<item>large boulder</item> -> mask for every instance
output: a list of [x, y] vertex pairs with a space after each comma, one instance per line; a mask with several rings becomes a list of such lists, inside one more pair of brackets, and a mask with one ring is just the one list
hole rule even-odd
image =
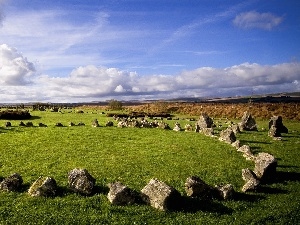
[[33, 197], [41, 197], [39, 196], [46, 197], [53, 197], [56, 195], [57, 191], [57, 186], [56, 182], [53, 178], [49, 177], [43, 177], [41, 176], [32, 184], [28, 191], [28, 194]]
[[132, 190], [128, 187], [124, 185], [120, 182], [115, 182], [113, 183], [108, 184], [109, 189], [110, 189], [108, 194], [107, 197], [110, 202], [114, 205], [127, 205], [136, 203], [138, 200], [138, 193]]
[[242, 120], [240, 123], [238, 123], [239, 128], [242, 132], [243, 130], [250, 131], [257, 131], [257, 125], [255, 120], [247, 110], [243, 115]]
[[262, 152], [257, 155], [255, 159], [255, 167], [254, 172], [258, 178], [262, 181], [267, 181], [272, 180], [275, 178], [276, 174], [277, 161], [275, 157], [272, 155], [271, 154]]
[[187, 196], [192, 197], [204, 199], [210, 199], [213, 197], [214, 193], [214, 188], [206, 183], [198, 177], [196, 176], [191, 176], [186, 179], [185, 185], [185, 189]]
[[260, 184], [260, 182], [253, 171], [247, 168], [242, 170], [242, 178], [245, 182], [244, 186], [242, 188], [242, 192], [251, 192], [256, 191]]
[[155, 208], [161, 210], [165, 211], [177, 209], [180, 205], [181, 200], [181, 196], [179, 192], [177, 190], [163, 182], [156, 179], [151, 179], [149, 183], [141, 190], [141, 196], [143, 201]]
[[197, 125], [201, 128], [199, 129], [206, 128], [212, 128], [214, 123], [212, 119], [205, 113], [203, 113], [199, 118], [197, 122], [196, 121], [196, 125]]
[[236, 137], [233, 131], [231, 130], [233, 129], [228, 128], [226, 129], [221, 131], [220, 134], [219, 140], [222, 141], [227, 142], [225, 143], [231, 144], [235, 142], [236, 141]]
[[282, 117], [280, 116], [275, 116], [271, 117], [271, 118], [269, 122], [269, 130], [272, 125], [274, 125], [277, 129], [278, 127], [278, 131], [281, 133], [288, 133], [288, 131], [287, 127], [284, 126], [282, 121]]
[[282, 122], [282, 117], [280, 116], [272, 116], [269, 122], [269, 130], [268, 135], [271, 137], [281, 137], [281, 133], [288, 133], [288, 131], [287, 127], [284, 126]]
[[15, 173], [11, 175], [3, 180], [0, 184], [0, 190], [7, 191], [17, 191], [21, 186], [23, 182], [23, 180], [21, 176], [17, 173]]
[[69, 188], [75, 192], [86, 195], [88, 195], [92, 194], [95, 184], [95, 178], [94, 178], [90, 175], [86, 169], [81, 169], [75, 168], [68, 173], [68, 182]]

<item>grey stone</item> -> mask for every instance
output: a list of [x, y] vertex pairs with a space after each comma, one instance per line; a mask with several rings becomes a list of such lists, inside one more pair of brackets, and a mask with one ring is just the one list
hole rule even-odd
[[243, 157], [244, 157], [248, 160], [250, 160], [254, 161], [256, 158], [253, 154], [249, 145], [244, 145], [242, 146], [236, 151], [241, 152], [243, 153]]
[[233, 198], [235, 192], [232, 184], [228, 184], [224, 185], [216, 185], [215, 188], [216, 189], [219, 196], [222, 200], [228, 200]]
[[246, 111], [243, 115], [242, 120], [240, 123], [238, 123], [239, 128], [242, 132], [243, 130], [250, 131], [257, 131], [257, 125], [255, 120], [251, 115], [250, 113]]
[[212, 128], [213, 126], [213, 120], [205, 113], [203, 113], [199, 118], [197, 122], [196, 123], [198, 126], [199, 124], [200, 129], [205, 128]]
[[241, 144], [239, 140], [236, 140], [236, 141], [231, 144], [231, 145], [237, 149], [239, 149], [241, 146]]
[[108, 186], [110, 189], [108, 194], [107, 197], [110, 202], [115, 205], [128, 205], [133, 204], [137, 202], [138, 196], [136, 192], [132, 190], [128, 187], [124, 185], [120, 182], [113, 182], [115, 183], [108, 184]]
[[41, 197], [39, 196], [46, 197], [53, 197], [56, 195], [57, 191], [57, 186], [56, 182], [53, 178], [49, 177], [43, 177], [41, 176], [32, 184], [28, 191], [28, 194], [33, 197]]
[[201, 130], [201, 134], [202, 133], [207, 136], [214, 136], [214, 129], [212, 128], [202, 128]]
[[17, 191], [21, 186], [23, 182], [23, 180], [21, 176], [17, 173], [15, 173], [11, 175], [3, 180], [0, 184], [0, 190], [7, 191]]
[[99, 123], [97, 119], [94, 119], [92, 123], [92, 127], [99, 127], [100, 126]]
[[277, 161], [275, 157], [272, 155], [271, 154], [262, 152], [257, 155], [255, 161], [255, 167], [254, 172], [258, 178], [262, 181], [267, 181], [271, 180], [275, 178], [276, 174]]
[[115, 124], [111, 121], [107, 121], [109, 122], [106, 122], [105, 126], [108, 127], [113, 126]]
[[242, 188], [242, 192], [247, 192], [256, 191], [260, 184], [260, 182], [257, 178], [254, 172], [247, 168], [242, 170], [242, 177], [245, 182], [244, 186]]
[[69, 188], [75, 192], [86, 195], [88, 195], [92, 194], [95, 185], [95, 181], [97, 181], [90, 175], [86, 169], [81, 169], [75, 168], [68, 173], [68, 182]]
[[11, 127], [12, 126], [11, 122], [7, 121], [9, 122], [5, 122], [5, 127]]
[[179, 207], [180, 206], [181, 196], [179, 192], [177, 190], [161, 181], [160, 181], [156, 179], [151, 179], [149, 183], [141, 190], [141, 196], [143, 201], [155, 208], [164, 211], [173, 210]]
[[179, 123], [176, 123], [174, 128], [172, 129], [175, 131], [181, 131], [181, 127]]
[[236, 137], [233, 131], [231, 130], [233, 129], [228, 128], [220, 132], [220, 135], [219, 140], [231, 144], [236, 141]]
[[192, 125], [190, 124], [186, 124], [184, 128], [186, 132], [192, 131], [193, 129]]
[[185, 189], [187, 196], [192, 197], [194, 197], [204, 199], [210, 199], [213, 197], [213, 193], [214, 191], [213, 187], [207, 184], [197, 176], [191, 176], [186, 179], [185, 185]]
[[279, 134], [284, 133], [288, 133], [288, 131], [287, 127], [284, 126], [282, 121], [282, 117], [280, 116], [275, 116], [271, 117], [271, 118], [269, 122], [269, 129], [273, 126], [274, 126]]

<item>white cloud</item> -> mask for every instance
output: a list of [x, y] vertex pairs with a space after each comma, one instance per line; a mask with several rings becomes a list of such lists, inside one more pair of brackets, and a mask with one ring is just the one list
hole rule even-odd
[[[1, 102], [28, 102], [32, 101], [73, 102], [103, 100], [114, 98], [124, 99], [128, 100], [133, 99], [158, 99], [165, 98], [216, 96], [229, 96], [280, 92], [299, 91], [299, 87], [300, 63], [287, 63], [272, 65], [263, 65], [246, 63], [225, 68], [203, 67], [188, 71], [184, 71], [177, 75], [159, 75], [155, 74], [146, 76], [141, 76], [134, 72], [123, 71], [116, 68], [99, 67], [92, 65], [79, 67], [75, 69], [66, 77], [55, 77], [48, 75], [31, 76], [31, 84], [27, 82], [31, 74], [34, 73], [34, 66], [21, 54], [17, 50], [6, 45], [1, 45], [1, 57], [0, 88], [1, 86], [0, 96]], [[18, 87], [10, 85], [23, 85]]]
[[236, 16], [233, 22], [235, 26], [246, 29], [257, 28], [266, 30], [270, 30], [275, 27], [279, 25], [283, 20], [283, 17], [280, 17], [275, 15], [271, 13], [261, 13], [254, 11], [250, 11], [248, 12], [244, 12]]
[[11, 85], [24, 85], [28, 82], [31, 75], [35, 72], [35, 68], [33, 64], [34, 63], [29, 62], [26, 57], [25, 57], [14, 48], [11, 48], [5, 44], [1, 44], [3, 45], [0, 45], [0, 84]]

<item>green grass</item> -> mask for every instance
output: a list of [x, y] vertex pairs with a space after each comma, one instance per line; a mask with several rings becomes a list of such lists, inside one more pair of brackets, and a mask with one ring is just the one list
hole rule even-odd
[[[68, 109], [63, 113], [37, 112], [30, 112], [34, 117], [32, 121], [36, 127], [18, 127], [19, 121], [11, 121], [14, 127], [8, 128], [3, 127], [5, 121], [0, 121], [0, 176], [4, 178], [15, 172], [20, 173], [24, 180], [24, 184], [21, 191], [14, 193], [0, 192], [0, 224], [297, 224], [300, 220], [300, 179], [299, 142], [300, 126], [299, 122], [283, 121], [290, 130], [290, 134], [284, 134], [283, 141], [274, 141], [267, 136], [267, 130], [262, 132], [261, 128], [267, 128], [267, 121], [257, 121], [260, 128], [258, 132], [244, 132], [236, 137], [244, 144], [249, 144], [255, 152], [267, 152], [273, 154], [278, 160], [277, 177], [274, 182], [264, 185], [260, 192], [245, 194], [239, 193], [244, 183], [241, 177], [241, 169], [246, 168], [254, 169], [254, 163], [246, 160], [232, 147], [213, 138], [192, 132], [179, 132], [157, 129], [104, 127], [105, 122], [109, 119], [99, 111], [89, 111], [83, 114], [75, 113]], [[139, 192], [154, 176], [174, 187], [184, 196], [184, 184], [187, 177], [192, 175], [197, 175], [207, 183], [213, 185], [230, 182], [238, 193], [235, 199], [230, 201], [221, 201], [215, 200], [210, 202], [190, 201], [191, 206], [182, 211], [172, 212], [161, 212], [146, 205], [118, 206], [111, 205], [106, 197], [108, 190], [106, 186], [109, 182], [120, 181]], [[96, 180], [96, 193], [87, 197], [72, 193], [67, 188], [67, 173], [74, 168], [86, 168]], [[54, 177], [60, 189], [59, 195], [54, 198], [31, 198], [27, 193], [29, 186], [41, 175]], [[83, 127], [76, 126], [71, 128], [67, 126], [70, 121], [76, 123], [83, 122], [87, 125]], [[102, 127], [95, 128], [91, 127], [91, 123], [96, 117]], [[38, 122], [48, 124], [47, 128], [37, 127]], [[63, 123], [66, 127], [54, 127], [57, 122]], [[172, 128], [176, 121], [167, 121]], [[180, 120], [182, 127], [188, 122]]]

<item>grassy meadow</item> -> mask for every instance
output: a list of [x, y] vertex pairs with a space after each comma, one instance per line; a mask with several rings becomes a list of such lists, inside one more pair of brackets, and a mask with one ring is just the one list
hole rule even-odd
[[[259, 132], [243, 132], [237, 135], [242, 144], [249, 144], [254, 153], [267, 152], [274, 155], [278, 159], [277, 176], [273, 183], [264, 184], [257, 193], [241, 193], [241, 189], [244, 184], [240, 171], [245, 168], [254, 169], [254, 163], [246, 159], [230, 145], [195, 132], [178, 132], [153, 128], [118, 128], [114, 120], [114, 127], [104, 127], [105, 123], [110, 119], [100, 110], [85, 110], [83, 114], [66, 109], [61, 112], [31, 111], [32, 119], [22, 122], [32, 121], [35, 127], [19, 127], [19, 121], [11, 119], [12, 127], [4, 127], [5, 120], [0, 120], [0, 178], [2, 179], [16, 172], [22, 176], [24, 182], [20, 192], [0, 192], [0, 224], [300, 224], [300, 162], [299, 158], [300, 144], [300, 121], [283, 120], [284, 125], [288, 127], [289, 133], [283, 135], [283, 141], [275, 141], [268, 137], [268, 120], [258, 120]], [[233, 200], [225, 201], [216, 200], [208, 201], [186, 199], [187, 204], [182, 210], [170, 212], [161, 212], [147, 205], [112, 206], [106, 197], [108, 192], [107, 183], [118, 181], [139, 192], [154, 177], [172, 186], [185, 196], [184, 185], [186, 178], [192, 175], [198, 176], [208, 184], [212, 185], [232, 183], [237, 193]], [[86, 168], [96, 180], [95, 194], [89, 196], [84, 196], [70, 192], [67, 187], [67, 173], [74, 168]], [[40, 176], [51, 176], [56, 180], [59, 187], [58, 196], [53, 198], [31, 198], [27, 193], [28, 187]], [[173, 129], [175, 122], [179, 122], [183, 128], [186, 123], [194, 124], [194, 122], [187, 122], [184, 115], [175, 115], [182, 118], [178, 121], [170, 120], [166, 121]], [[87, 126], [67, 126], [71, 121], [77, 124], [82, 121]], [[98, 119], [101, 127], [91, 127], [93, 119]], [[65, 127], [55, 127], [56, 122], [61, 122]], [[45, 124], [49, 127], [37, 127], [40, 122]]]

